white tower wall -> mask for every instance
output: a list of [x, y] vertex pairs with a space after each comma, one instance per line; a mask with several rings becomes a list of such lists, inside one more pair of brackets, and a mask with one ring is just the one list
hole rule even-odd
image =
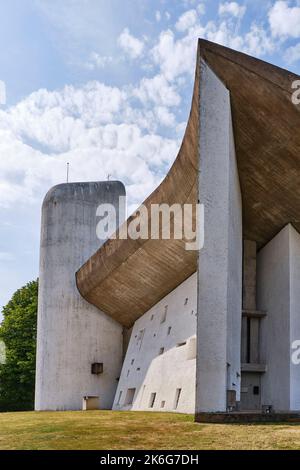
[[[100, 408], [111, 408], [122, 363], [122, 329], [121, 325], [84, 300], [76, 288], [75, 273], [81, 266], [103, 243], [96, 237], [96, 225], [99, 220], [96, 216], [96, 209], [100, 203], [111, 203], [118, 209], [119, 197], [125, 195], [124, 186], [118, 182], [104, 182], [100, 183], [74, 183], [58, 185], [51, 189], [46, 196], [43, 204], [42, 213], [39, 290], [37, 354], [35, 410], [81, 410], [83, 395], [100, 396]], [[103, 373], [99, 375], [92, 375], [91, 364], [96, 362], [103, 363]]]
[[199, 255], [198, 279], [197, 364], [196, 399], [196, 413], [226, 411], [227, 403], [227, 389], [235, 392], [237, 402], [240, 397], [240, 341], [242, 301], [242, 205], [236, 158], [231, 116], [230, 95], [225, 86], [202, 60], [200, 66], [200, 160], [199, 193], [200, 203], [204, 205], [204, 245]]

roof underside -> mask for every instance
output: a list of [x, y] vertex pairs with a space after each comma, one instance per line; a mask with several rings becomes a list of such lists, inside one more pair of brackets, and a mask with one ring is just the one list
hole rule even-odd
[[[230, 90], [236, 151], [243, 202], [243, 230], [245, 238], [257, 241], [260, 248], [288, 223], [292, 223], [300, 233], [300, 106], [292, 105], [291, 96], [294, 91], [291, 87], [292, 82], [300, 78], [289, 72], [243, 54], [200, 39], [196, 64], [201, 57]], [[85, 299], [127, 327], [194, 272], [197, 266], [197, 252], [185, 250], [184, 242], [180, 240], [108, 240], [82, 267], [76, 275], [78, 288]], [[197, 65], [191, 111], [185, 134], [179, 154], [165, 179], [144, 203], [148, 207], [154, 203], [197, 203], [199, 100], [199, 78]]]

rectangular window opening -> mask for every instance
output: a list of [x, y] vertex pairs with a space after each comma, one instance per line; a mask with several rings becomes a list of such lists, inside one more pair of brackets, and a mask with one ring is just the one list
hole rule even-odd
[[177, 388], [176, 390], [175, 397], [174, 405], [174, 409], [177, 409], [178, 407], [180, 397], [182, 389], [181, 388]]
[[161, 322], [161, 324], [165, 322], [167, 317], [168, 306], [166, 305], [164, 309], [163, 315], [162, 316], [160, 324]]
[[156, 393], [154, 391], [152, 394], [151, 392], [149, 404], [149, 408], [153, 408], [154, 406], [155, 401], [156, 397]]
[[124, 405], [129, 405], [133, 404], [134, 397], [136, 390], [136, 388], [129, 388], [127, 391]]
[[121, 400], [122, 394], [124, 392], [120, 391], [119, 394], [118, 398], [117, 405], [119, 405]]

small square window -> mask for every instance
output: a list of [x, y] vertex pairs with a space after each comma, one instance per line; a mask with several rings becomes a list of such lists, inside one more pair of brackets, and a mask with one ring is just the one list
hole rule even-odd
[[253, 386], [253, 394], [255, 395], [259, 395], [259, 386]]

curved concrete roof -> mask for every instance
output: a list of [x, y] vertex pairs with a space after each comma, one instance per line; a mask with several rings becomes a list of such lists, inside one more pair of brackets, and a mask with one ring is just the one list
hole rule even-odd
[[[178, 156], [163, 182], [147, 199], [144, 204], [148, 207], [156, 203], [197, 203], [199, 101], [199, 61], [203, 59], [230, 90], [236, 150], [243, 201], [243, 229], [245, 238], [257, 241], [259, 247], [264, 245], [285, 225], [290, 221], [300, 233], [300, 133], [297, 126], [300, 121], [300, 108], [291, 103], [292, 81], [300, 78], [292, 73], [246, 55], [203, 40], [199, 40], [196, 71], [191, 110], [185, 134]], [[82, 267], [76, 275], [78, 289], [84, 298], [127, 327], [131, 326], [135, 320], [197, 270], [197, 252], [185, 250], [184, 240], [114, 240], [106, 242]]]

